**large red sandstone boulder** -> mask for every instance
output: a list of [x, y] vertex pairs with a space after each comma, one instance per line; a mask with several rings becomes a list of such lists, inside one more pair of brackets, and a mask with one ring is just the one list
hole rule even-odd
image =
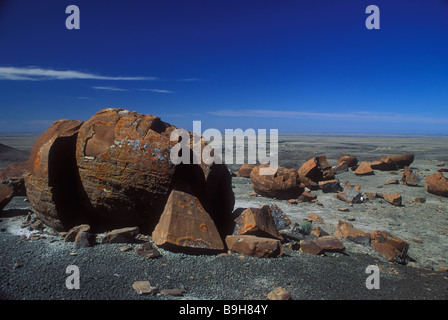
[[60, 120], [53, 123], [36, 141], [31, 152], [29, 164], [25, 178], [25, 183], [27, 196], [33, 208], [36, 212], [39, 218], [47, 225], [57, 230], [62, 231], [67, 230], [76, 225], [83, 223], [81, 216], [83, 212], [78, 194], [78, 184], [79, 180], [77, 173], [75, 155], [75, 148], [78, 131], [83, 121], [67, 120]]
[[235, 224], [234, 235], [254, 235], [262, 237], [268, 237], [283, 240], [282, 236], [280, 234], [277, 229], [272, 215], [269, 206], [265, 205], [260, 208], [249, 208], [245, 210], [235, 219]]
[[358, 229], [353, 227], [353, 224], [343, 221], [339, 221], [336, 227], [336, 230], [334, 234], [336, 237], [341, 238], [347, 239], [357, 243], [362, 244], [366, 246], [370, 245], [370, 233]]
[[335, 173], [331, 165], [327, 161], [326, 156], [321, 156], [317, 157], [314, 157], [310, 159], [301, 166], [298, 170], [299, 177], [301, 182], [307, 187], [311, 189], [318, 189], [318, 181], [329, 180], [333, 180], [335, 176]]
[[[202, 162], [193, 165], [191, 150], [190, 155], [191, 164], [174, 164], [170, 158], [170, 149], [179, 141], [170, 141], [171, 133], [177, 128], [162, 121], [156, 116], [142, 114], [122, 109], [104, 109], [86, 121], [62, 120], [53, 123], [38, 139], [32, 149], [28, 172], [25, 177], [27, 193], [31, 203], [41, 220], [54, 229], [68, 231], [71, 227], [87, 222], [97, 231], [101, 231], [132, 226], [138, 226], [143, 233], [152, 232], [164, 208], [168, 196], [173, 189], [189, 192], [197, 197], [215, 222], [223, 238], [232, 232], [234, 223], [231, 215], [235, 201], [231, 186], [231, 176], [225, 165], [217, 164], [207, 165]], [[201, 150], [206, 143], [201, 139]], [[190, 148], [194, 139], [190, 139]]]
[[305, 189], [300, 185], [300, 181], [298, 178], [298, 173], [296, 169], [290, 168], [279, 167], [275, 174], [267, 175], [261, 175], [259, 170], [268, 164], [254, 167], [250, 174], [250, 178], [253, 184], [252, 186], [255, 192], [265, 197], [281, 199], [288, 199], [297, 198]]
[[385, 156], [380, 157], [380, 160], [370, 162], [372, 169], [375, 169], [383, 171], [389, 171], [403, 168], [406, 166], [410, 166], [410, 165], [414, 160], [414, 154], [399, 154], [395, 155], [391, 155]]
[[445, 197], [448, 197], [448, 180], [441, 172], [436, 174], [430, 175], [425, 177], [425, 187], [427, 191], [428, 192], [437, 195]]

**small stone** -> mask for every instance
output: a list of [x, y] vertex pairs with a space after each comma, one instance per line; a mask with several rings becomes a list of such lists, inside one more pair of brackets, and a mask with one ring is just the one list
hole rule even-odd
[[155, 287], [152, 287], [148, 281], [135, 281], [132, 286], [136, 293], [140, 295], [146, 295], [153, 296], [157, 294], [159, 290]]
[[267, 297], [270, 300], [291, 300], [291, 294], [285, 289], [281, 287], [278, 287], [269, 293]]
[[392, 180], [389, 180], [385, 182], [385, 185], [398, 184], [399, 184], [399, 181], [396, 179]]
[[411, 240], [415, 243], [423, 243], [423, 240], [421, 238], [417, 237], [416, 237]]
[[145, 258], [156, 258], [161, 256], [160, 252], [149, 242], [146, 242], [142, 244], [141, 245], [137, 250], [137, 254]]
[[160, 290], [160, 293], [163, 295], [180, 296], [184, 296], [182, 295], [188, 291], [186, 290], [182, 288], [183, 289], [164, 289]]
[[124, 252], [132, 250], [132, 247], [128, 246], [120, 246], [119, 249], [121, 252]]
[[314, 212], [310, 212], [308, 216], [308, 220], [316, 222], [323, 222], [323, 218], [322, 218], [315, 213]]
[[422, 204], [426, 202], [426, 198], [422, 197], [418, 197], [414, 199], [414, 202], [417, 203]]
[[139, 232], [139, 228], [137, 227], [125, 227], [127, 228], [116, 229], [111, 231], [106, 234], [102, 241], [102, 243], [131, 243], [136, 241], [136, 237]]
[[396, 193], [386, 193], [382, 194], [383, 198], [388, 202], [394, 205], [395, 206], [401, 206], [402, 204], [402, 198], [400, 193], [398, 192]]

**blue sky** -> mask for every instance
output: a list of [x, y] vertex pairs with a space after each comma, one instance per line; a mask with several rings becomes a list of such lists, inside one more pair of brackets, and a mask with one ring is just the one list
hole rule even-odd
[[[192, 120], [202, 120], [202, 129], [211, 128], [223, 129], [250, 128], [280, 129], [278, 132], [448, 134], [448, 0], [407, 1], [359, 0], [182, 0], [147, 1], [63, 0], [30, 1], [20, 0], [0, 0], [0, 132], [43, 132], [52, 121], [64, 118], [85, 120], [104, 107], [120, 107], [158, 116], [169, 123], [192, 130]], [[80, 8], [80, 30], [69, 30], [65, 28], [66, 7], [73, 4]], [[369, 30], [365, 27], [366, 7], [373, 4], [380, 8], [380, 30]]]

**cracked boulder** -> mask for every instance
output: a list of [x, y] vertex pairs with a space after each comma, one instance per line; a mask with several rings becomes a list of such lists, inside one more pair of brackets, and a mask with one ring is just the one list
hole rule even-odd
[[190, 194], [181, 191], [173, 190], [168, 199], [164, 210], [157, 225], [152, 233], [152, 237], [155, 245], [164, 247], [175, 251], [179, 250], [196, 252], [199, 251], [224, 250], [224, 245], [219, 233], [213, 221], [198, 199]]
[[258, 194], [265, 197], [287, 200], [289, 199], [296, 198], [305, 190], [300, 183], [297, 170], [292, 168], [279, 167], [275, 174], [263, 175], [260, 172], [260, 168], [266, 167], [269, 165], [261, 165], [253, 168], [250, 174], [250, 178], [253, 184], [252, 185], [254, 191]]
[[32, 206], [38, 217], [47, 225], [58, 231], [65, 231], [76, 225], [81, 224], [83, 219], [83, 212], [78, 194], [79, 178], [76, 165], [75, 152], [76, 141], [79, 128], [82, 125], [82, 121], [69, 120], [60, 120], [53, 123], [37, 140], [32, 149], [27, 173], [25, 175], [25, 184], [27, 196]]

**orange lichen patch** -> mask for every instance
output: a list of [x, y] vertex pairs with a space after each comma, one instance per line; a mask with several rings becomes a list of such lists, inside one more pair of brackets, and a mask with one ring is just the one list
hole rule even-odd
[[199, 230], [202, 232], [207, 232], [208, 230], [208, 229], [207, 225], [203, 223], [203, 225], [202, 223], [199, 227]]

